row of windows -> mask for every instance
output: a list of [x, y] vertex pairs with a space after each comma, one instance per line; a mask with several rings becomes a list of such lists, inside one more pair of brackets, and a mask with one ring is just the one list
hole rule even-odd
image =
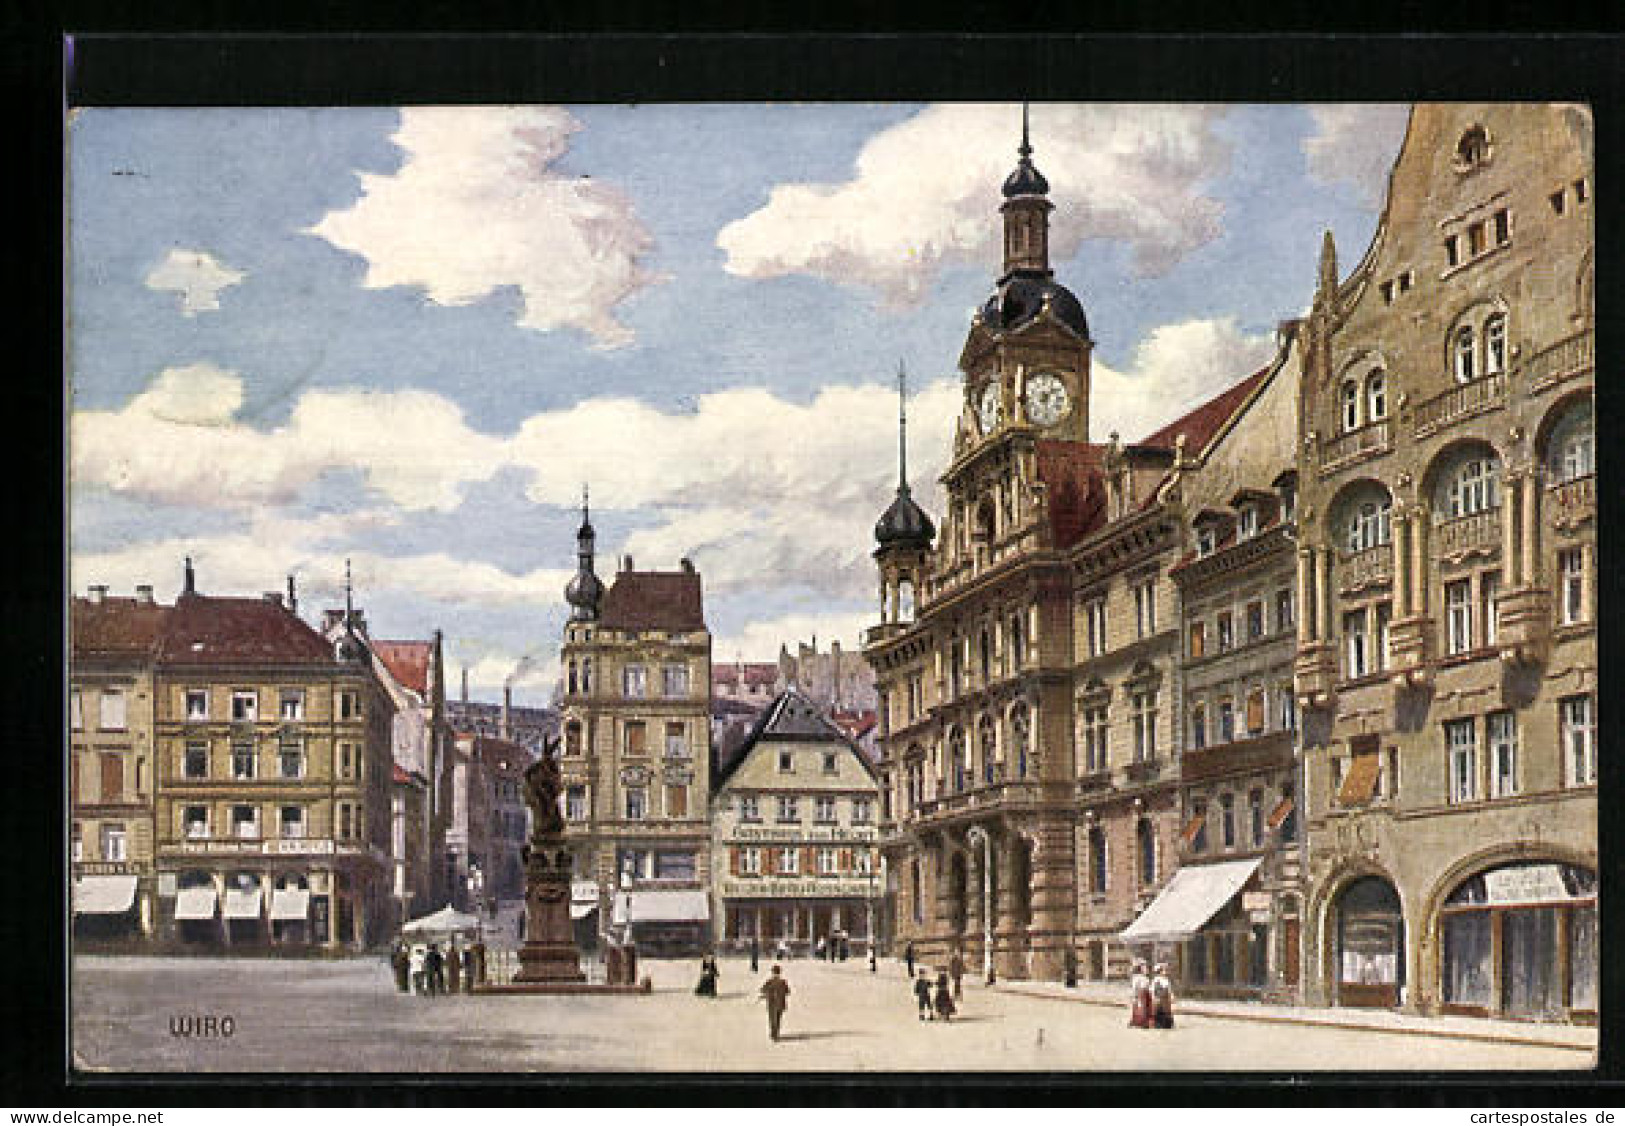
[[654, 880], [691, 881], [696, 879], [697, 861], [695, 852], [684, 850], [621, 848], [617, 854], [617, 869], [626, 880]]
[[[1282, 841], [1291, 842], [1297, 838], [1297, 818], [1292, 786], [1283, 785], [1276, 806], [1266, 819], [1264, 812], [1265, 791], [1258, 789], [1249, 794], [1249, 833], [1256, 833], [1253, 839], [1260, 846], [1270, 831], [1278, 832]], [[1142, 891], [1154, 888], [1161, 870], [1161, 859], [1154, 823], [1150, 817], [1137, 817], [1134, 824], [1134, 874]], [[1110, 841], [1103, 825], [1096, 823], [1089, 826], [1086, 836], [1085, 857], [1088, 891], [1094, 895], [1105, 895], [1111, 888]], [[1197, 801], [1193, 806], [1202, 820], [1192, 817], [1192, 848], [1199, 852], [1207, 848], [1205, 838], [1198, 848], [1197, 841], [1205, 830], [1205, 804]], [[1228, 841], [1236, 840], [1233, 800], [1227, 804], [1221, 797], [1221, 834], [1229, 832]], [[1224, 827], [1229, 816], [1229, 829]]]
[[[779, 794], [775, 799], [775, 820], [782, 823], [795, 823], [800, 821], [801, 815], [800, 797]], [[839, 799], [833, 797], [819, 796], [813, 800], [814, 822], [821, 824], [838, 824]], [[762, 799], [756, 795], [744, 794], [737, 797], [737, 812], [741, 821], [756, 822], [762, 821]], [[873, 820], [873, 800], [868, 798], [851, 799], [851, 824], [870, 824]]]
[[1204, 750], [1209, 744], [1220, 745], [1242, 738], [1256, 737], [1272, 730], [1291, 731], [1297, 728], [1296, 697], [1291, 682], [1277, 686], [1274, 692], [1274, 713], [1272, 721], [1269, 704], [1270, 694], [1264, 686], [1256, 686], [1245, 692], [1243, 706], [1239, 718], [1233, 696], [1221, 695], [1210, 703], [1198, 695], [1190, 709], [1190, 745], [1193, 750]]
[[[228, 807], [226, 836], [236, 839], [258, 839], [262, 837], [261, 807], [253, 804], [236, 804]], [[308, 825], [307, 808], [301, 805], [288, 804], [277, 807], [275, 827], [277, 837], [284, 839], [304, 839]], [[211, 818], [211, 807], [204, 805], [189, 805], [182, 808], [182, 829], [184, 837], [191, 840], [211, 839], [215, 834]], [[363, 808], [359, 803], [339, 802], [335, 804], [336, 838], [344, 841], [363, 838]]]
[[846, 873], [868, 875], [875, 869], [871, 851], [822, 847], [812, 848], [743, 846], [731, 850], [730, 869], [738, 874], [761, 875], [768, 873], [779, 875], [802, 875], [804, 852], [811, 856], [812, 872], [824, 876], [834, 876]]
[[[623, 788], [623, 816], [625, 820], [638, 821], [647, 819], [650, 815], [648, 787], [635, 786]], [[688, 817], [688, 787], [684, 785], [667, 785], [665, 789], [665, 805], [664, 816], [670, 818]], [[585, 792], [583, 788], [581, 804], [573, 807], [566, 796], [566, 814], [568, 817], [573, 809], [579, 810], [580, 815], [572, 820], [585, 820]]]
[[[1258, 641], [1270, 634], [1265, 602], [1262, 598], [1249, 601], [1243, 611], [1241, 644]], [[1284, 588], [1275, 592], [1273, 599], [1273, 635], [1279, 635], [1293, 630], [1295, 619], [1294, 597], [1291, 588]], [[1217, 613], [1213, 621], [1212, 635], [1215, 651], [1223, 653], [1238, 645], [1235, 616], [1232, 610], [1224, 610]], [[1191, 621], [1188, 626], [1188, 655], [1192, 660], [1208, 655], [1208, 622], [1204, 619]]]
[[[648, 724], [644, 721], [625, 721], [622, 725], [622, 753], [628, 756], [644, 756], [649, 754], [648, 735]], [[686, 759], [691, 755], [686, 723], [668, 721], [664, 726], [664, 755], [668, 758]], [[580, 724], [573, 722], [566, 726], [566, 733], [564, 753], [571, 756], [583, 753]]]
[[105, 822], [100, 825], [98, 837], [99, 849], [98, 855], [93, 858], [85, 856], [82, 825], [76, 821], [72, 826], [71, 843], [71, 860], [77, 862], [92, 859], [111, 862], [120, 862], [128, 860], [128, 831], [123, 823]]
[[1257, 849], [1265, 846], [1269, 827], [1265, 791], [1261, 788], [1252, 788], [1247, 795], [1245, 811], [1245, 837], [1242, 832], [1235, 793], [1224, 792], [1218, 795], [1217, 832], [1210, 835], [1208, 820], [1208, 803], [1201, 800], [1193, 801], [1191, 807], [1192, 819], [1189, 837], [1191, 852], [1198, 854], [1206, 853], [1212, 844], [1225, 851], [1246, 848]]
[[1501, 208], [1485, 219], [1479, 219], [1469, 224], [1464, 232], [1448, 234], [1443, 241], [1447, 266], [1452, 268], [1472, 262], [1493, 250], [1509, 244], [1510, 240], [1511, 219], [1509, 209]]
[[[270, 756], [251, 740], [234, 740], [230, 743], [229, 776], [232, 780], [251, 780], [262, 777], [287, 780], [303, 779], [308, 774], [308, 758], [304, 739], [285, 736], [276, 742], [275, 756], [270, 772], [265, 772], [263, 760]], [[187, 780], [205, 780], [211, 777], [211, 747], [207, 741], [195, 740], [186, 742], [180, 761], [180, 777]], [[364, 758], [355, 743], [341, 742], [337, 745], [335, 759], [335, 777], [345, 780], [360, 780], [364, 772]]]
[[[1130, 730], [1132, 761], [1136, 763], [1154, 760], [1158, 753], [1157, 723], [1159, 691], [1153, 687], [1130, 690]], [[1080, 730], [1084, 773], [1095, 773], [1110, 769], [1110, 710], [1108, 704], [1093, 704], [1081, 708]]]
[[[261, 718], [261, 692], [256, 689], [231, 689], [226, 716], [232, 723], [255, 723]], [[301, 688], [283, 688], [275, 690], [277, 705], [276, 718], [282, 722], [303, 722], [306, 717], [307, 690]], [[205, 688], [182, 689], [183, 717], [188, 722], [207, 722], [212, 718], [211, 691]], [[361, 717], [361, 701], [359, 692], [346, 690], [336, 693], [338, 719], [353, 720]]]
[[[1244, 503], [1237, 508], [1235, 521], [1236, 543], [1244, 542], [1257, 536], [1264, 526], [1264, 512], [1258, 503]], [[1217, 552], [1221, 537], [1221, 530], [1216, 520], [1206, 520], [1196, 526], [1196, 554], [1199, 559], [1209, 556]], [[1279, 490], [1278, 501], [1280, 520], [1284, 523], [1293, 521], [1295, 513], [1295, 489], [1292, 485], [1283, 483]]]
[[[976, 636], [974, 654], [982, 685], [991, 683], [995, 675], [1008, 676], [1021, 667], [1027, 657], [1027, 646], [1022, 614], [1018, 612], [1010, 615], [1003, 631], [1001, 649], [996, 643], [997, 627], [982, 625]], [[957, 697], [964, 691], [966, 666], [972, 659], [972, 640], [969, 636], [949, 638], [947, 645], [949, 690], [951, 696]], [[914, 717], [922, 703], [918, 688], [910, 681], [910, 718]]]
[[[1157, 631], [1157, 618], [1156, 575], [1138, 577], [1130, 582], [1130, 587], [1134, 608], [1135, 640], [1151, 637]], [[1084, 603], [1084, 617], [1086, 652], [1089, 657], [1101, 657], [1109, 651], [1107, 599], [1103, 594], [1091, 598]]]

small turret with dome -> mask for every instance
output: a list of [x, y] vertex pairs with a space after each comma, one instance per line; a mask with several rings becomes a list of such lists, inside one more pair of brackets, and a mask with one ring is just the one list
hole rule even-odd
[[905, 547], [928, 550], [935, 535], [935, 528], [931, 519], [913, 499], [907, 478], [906, 461], [906, 373], [899, 363], [898, 379], [899, 399], [899, 480], [894, 500], [875, 525], [875, 537], [881, 550], [891, 547]]
[[571, 608], [571, 621], [596, 621], [606, 588], [594, 572], [595, 531], [590, 521], [589, 499], [587, 489], [583, 486], [582, 523], [577, 533], [578, 551], [578, 570], [566, 586], [565, 597]]

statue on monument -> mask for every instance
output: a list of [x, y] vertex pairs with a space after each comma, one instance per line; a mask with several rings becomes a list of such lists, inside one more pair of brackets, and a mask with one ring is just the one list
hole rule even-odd
[[562, 791], [562, 781], [559, 766], [551, 747], [547, 747], [533, 764], [524, 773], [524, 798], [532, 816], [531, 841], [556, 840], [564, 833], [564, 822], [559, 805], [559, 797]]

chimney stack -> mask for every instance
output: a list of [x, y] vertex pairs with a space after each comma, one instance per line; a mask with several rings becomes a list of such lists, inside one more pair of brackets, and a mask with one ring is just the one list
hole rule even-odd
[[195, 574], [191, 557], [187, 555], [184, 559], [184, 571], [183, 594], [191, 595], [196, 593], [195, 584]]
[[88, 590], [89, 600], [93, 603], [99, 604], [104, 601], [109, 587], [106, 585], [97, 584], [99, 585], [89, 585]]
[[511, 686], [504, 684], [500, 726], [500, 738], [511, 741], [511, 721], [510, 717], [511, 705]]
[[291, 613], [297, 614], [298, 606], [296, 592], [295, 580], [294, 575], [290, 574], [286, 576], [287, 596], [287, 606]]
[[276, 591], [267, 591], [262, 594], [264, 601], [273, 605], [282, 606], [282, 596], [280, 592]]
[[680, 567], [682, 571], [687, 574], [692, 574], [696, 571], [691, 558], [685, 557], [680, 560]]
[[462, 667], [461, 678], [461, 702], [466, 705], [469, 701], [469, 692], [468, 669], [466, 665]]
[[148, 584], [140, 584], [135, 587], [136, 600], [141, 603], [146, 604], [152, 604], [154, 601], [154, 589], [152, 585]]

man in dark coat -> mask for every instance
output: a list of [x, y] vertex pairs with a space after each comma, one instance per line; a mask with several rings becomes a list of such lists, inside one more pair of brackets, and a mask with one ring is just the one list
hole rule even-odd
[[915, 971], [915, 950], [911, 941], [906, 945], [905, 952], [905, 963], [909, 977], [913, 978]]
[[783, 978], [781, 967], [775, 963], [771, 970], [771, 976], [760, 986], [759, 995], [766, 1001], [770, 1038], [775, 1042], [780, 1039], [780, 1029], [783, 1015], [787, 1007], [787, 999], [790, 993], [788, 982]]
[[475, 982], [482, 984], [486, 981], [486, 949], [482, 939], [476, 938], [469, 951], [472, 964], [472, 971], [468, 977], [468, 989], [471, 993]]
[[955, 1000], [962, 1000], [962, 980], [965, 970], [965, 964], [960, 952], [956, 949], [951, 956], [948, 967], [948, 974], [952, 981], [953, 993]]
[[759, 972], [759, 959], [760, 949], [759, 940], [753, 936], [751, 940], [750, 949], [750, 968], [752, 973]]
[[390, 962], [398, 992], [405, 993], [409, 992], [409, 974], [410, 956], [404, 941], [398, 941], [392, 951]]
[[920, 1021], [934, 1020], [934, 1015], [931, 984], [928, 971], [922, 968], [918, 977], [914, 982], [914, 992], [919, 1012]]
[[448, 947], [446, 958], [446, 964], [449, 992], [455, 994], [461, 992], [461, 980], [463, 968], [463, 956], [459, 947], [454, 943]]
[[443, 957], [437, 944], [431, 943], [427, 952], [425, 964], [425, 971], [428, 993], [432, 996], [444, 992], [445, 986]]

